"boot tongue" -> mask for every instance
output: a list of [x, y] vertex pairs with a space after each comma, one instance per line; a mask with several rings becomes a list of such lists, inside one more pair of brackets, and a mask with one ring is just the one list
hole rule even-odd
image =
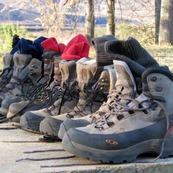
[[[24, 70], [24, 68], [28, 65], [32, 58], [32, 56], [28, 54], [20, 54], [16, 52], [13, 57], [14, 65], [13, 76], [11, 80], [9, 81], [12, 83], [16, 83], [19, 78], [20, 73]], [[27, 75], [25, 72], [24, 76], [21, 77], [21, 80], [25, 78]]]
[[51, 79], [52, 79], [53, 67], [54, 69], [53, 57], [52, 60], [48, 59], [44, 59], [44, 67], [43, 68], [44, 72], [43, 77], [39, 80], [39, 84], [43, 84], [43, 85], [47, 84], [48, 85], [49, 84]]
[[[84, 61], [78, 61], [77, 64], [77, 77], [78, 85], [81, 91], [84, 91], [84, 87], [90, 87], [94, 84], [93, 82], [93, 78], [96, 74], [97, 69], [97, 65], [95, 60], [89, 60]], [[99, 79], [99, 76], [98, 77]]]
[[116, 90], [124, 95], [134, 98], [133, 97], [137, 94], [135, 81], [131, 72], [131, 71], [128, 66], [125, 62], [121, 61], [114, 60], [113, 63], [114, 63], [114, 67], [116, 72], [117, 79], [116, 86]]
[[60, 86], [61, 85], [62, 77], [59, 66], [60, 60], [61, 59], [57, 58], [54, 60], [54, 78], [53, 76], [54, 79], [52, 83], [50, 84], [49, 88], [52, 89], [57, 86]]
[[[4, 66], [3, 71], [0, 76], [2, 78], [7, 77], [8, 78], [12, 76], [12, 70], [13, 62], [12, 64], [13, 56], [10, 54], [9, 53], [5, 54], [5, 56], [3, 58], [3, 62]], [[10, 71], [11, 69], [11, 73]], [[0, 80], [1, 82], [1, 78]]]
[[61, 86], [63, 90], [65, 85], [67, 87], [70, 89], [73, 89], [76, 80], [76, 62], [73, 60], [69, 61], [63, 60], [59, 63], [59, 67], [62, 75], [62, 79]]
[[8, 53], [3, 57], [4, 68], [7, 68], [11, 67], [11, 66], [12, 62], [11, 64], [13, 57], [14, 56]]
[[99, 84], [104, 87], [102, 91], [103, 92], [107, 95], [108, 94], [112, 92], [115, 88], [115, 84], [117, 79], [115, 69], [114, 71], [114, 66], [112, 65], [106, 65], [108, 66], [104, 66], [103, 71], [101, 73], [99, 80]]
[[24, 74], [22, 73], [27, 73], [29, 77], [32, 81], [32, 82], [36, 84], [38, 80], [42, 75], [42, 61], [39, 60], [35, 58], [34, 57], [26, 68], [25, 72], [22, 72], [20, 76], [18, 77], [20, 77]]

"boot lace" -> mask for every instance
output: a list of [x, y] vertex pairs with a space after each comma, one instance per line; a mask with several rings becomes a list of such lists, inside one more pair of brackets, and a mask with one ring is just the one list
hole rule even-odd
[[[83, 99], [85, 99], [84, 104], [81, 104], [78, 102], [75, 107], [74, 110], [73, 110], [68, 113], [67, 112], [67, 117], [72, 118], [77, 117], [75, 116], [83, 117], [93, 112], [93, 108], [92, 107], [94, 103], [94, 102], [101, 103], [105, 100], [106, 100], [107, 97], [105, 93], [104, 86], [100, 85], [99, 82], [96, 82], [94, 86], [93, 86], [91, 90], [87, 89], [87, 87], [84, 88], [84, 93], [86, 93], [82, 95]], [[89, 112], [85, 110], [86, 106], [87, 106], [91, 107], [89, 108]], [[80, 94], [80, 90], [78, 88], [78, 90]]]
[[63, 105], [66, 101], [74, 100], [77, 101], [79, 91], [78, 90], [77, 91], [75, 87], [72, 89], [70, 89], [68, 85], [65, 82], [63, 85], [64, 90], [63, 88], [63, 92], [62, 89], [60, 89], [61, 93], [60, 91], [59, 103], [58, 105], [54, 105], [54, 104], [49, 107], [46, 108], [45, 113], [46, 111], [49, 115], [53, 116], [52, 111], [53, 110], [57, 110], [57, 114], [58, 116], [61, 112], [61, 109]]
[[145, 113], [147, 113], [150, 109], [155, 110], [158, 105], [157, 103], [150, 99], [145, 100], [141, 101], [140, 102], [135, 99], [127, 97], [122, 97], [122, 95], [119, 95], [118, 99], [111, 102], [107, 104], [107, 108], [108, 108], [106, 112], [102, 112], [100, 113], [101, 117], [95, 123], [95, 127], [100, 129], [101, 130], [111, 127], [111, 126], [116, 124], [123, 119], [128, 117], [130, 116], [137, 111], [141, 111]]
[[164, 113], [166, 120], [166, 132], [163, 138], [162, 144], [161, 145], [161, 149], [159, 155], [154, 159], [147, 162], [154, 162], [159, 159], [162, 155], [164, 151], [164, 148], [167, 137], [169, 137], [170, 131], [169, 126], [170, 128], [169, 116], [165, 108], [161, 102], [156, 100], [149, 99], [139, 102], [135, 99], [129, 98], [122, 98], [127, 101], [125, 102], [129, 104], [122, 104], [122, 100], [121, 96], [120, 94], [121, 101], [118, 101], [118, 103], [115, 99], [114, 101], [107, 104], [106, 105], [109, 109], [109, 111], [105, 112], [100, 112], [98, 111], [100, 117], [95, 123], [95, 128], [98, 128], [99, 130], [103, 130], [108, 128], [114, 125], [123, 119], [126, 118], [132, 114], [137, 111], [141, 111], [145, 113], [147, 113], [150, 109], [154, 110], [159, 106]]
[[12, 75], [12, 72], [10, 72], [14, 69], [10, 67], [9, 67], [5, 69], [4, 69], [0, 76], [0, 81], [1, 79], [0, 84], [0, 92], [10, 80]]
[[96, 122], [96, 120], [107, 114], [111, 113], [111, 111], [112, 111], [114, 107], [119, 107], [120, 109], [123, 105], [124, 108], [124, 103], [123, 104], [119, 102], [121, 101], [119, 100], [124, 100], [123, 102], [128, 103], [130, 99], [129, 97], [128, 101], [126, 101], [127, 99], [128, 98], [124, 99], [124, 97], [122, 95], [121, 91], [118, 91], [117, 89], [113, 89], [115, 90], [112, 90], [110, 94], [107, 95], [107, 101], [102, 104], [98, 111], [97, 111], [91, 115], [92, 121], [92, 122]]

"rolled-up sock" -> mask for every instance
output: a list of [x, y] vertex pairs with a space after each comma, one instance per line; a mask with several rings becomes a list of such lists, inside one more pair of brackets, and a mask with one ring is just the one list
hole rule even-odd
[[106, 42], [109, 41], [114, 41], [118, 39], [111, 35], [105, 35], [105, 36], [93, 38], [91, 42], [91, 43], [95, 50], [96, 56], [96, 61], [98, 66], [104, 66], [113, 64], [113, 62], [112, 55], [108, 54], [105, 50], [104, 47]]
[[132, 37], [130, 37], [126, 40], [122, 40], [108, 41], [105, 43], [105, 47], [104, 47], [106, 52], [111, 55], [115, 55], [116, 54], [120, 55], [124, 55], [132, 60], [136, 61], [136, 62], [145, 67], [148, 68], [148, 67], [159, 66], [159, 63], [143, 48], [137, 40]]

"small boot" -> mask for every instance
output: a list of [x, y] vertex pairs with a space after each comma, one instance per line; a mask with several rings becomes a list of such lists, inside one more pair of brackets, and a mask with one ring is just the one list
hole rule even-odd
[[114, 109], [104, 116], [104, 123], [102, 119], [85, 127], [75, 128], [71, 128], [64, 136], [62, 144], [64, 149], [73, 154], [82, 157], [89, 158], [89, 159], [102, 161], [106, 163], [117, 163], [130, 162], [136, 159], [139, 155], [149, 153], [154, 153], [158, 155], [158, 158], [166, 158], [173, 155], [173, 133], [172, 129], [173, 125], [173, 109], [172, 105], [173, 87], [173, 74], [169, 71], [161, 67], [154, 67], [146, 70], [142, 75], [142, 93], [136, 98], [131, 100], [128, 105], [121, 107], [121, 109]]
[[[97, 68], [97, 65], [95, 60], [85, 60], [87, 61], [81, 63], [77, 62], [77, 78], [79, 89], [79, 100], [77, 104], [73, 110], [68, 113], [54, 117], [48, 117], [43, 120], [40, 124], [40, 131], [50, 136], [54, 136], [58, 137], [58, 133], [60, 125], [66, 118], [70, 118], [84, 117], [93, 112], [97, 111], [101, 105], [107, 98], [108, 93], [111, 87], [111, 90], [115, 85], [115, 79], [116, 81], [115, 73], [115, 71], [113, 75], [113, 66], [106, 66], [104, 70], [101, 66], [101, 68]], [[111, 79], [110, 76], [110, 72], [113, 77]]]
[[34, 131], [38, 132], [40, 123], [45, 117], [49, 116], [58, 115], [58, 114], [66, 112], [70, 110], [75, 107], [74, 106], [76, 101], [77, 88], [76, 90], [76, 62], [72, 60], [73, 61], [67, 61], [63, 60], [59, 63], [59, 67], [61, 72], [62, 77], [61, 86], [62, 93], [60, 98], [54, 102], [52, 106], [49, 106], [43, 109], [38, 110], [34, 111], [29, 111], [25, 113], [21, 116], [20, 123], [23, 129], [28, 130]]
[[116, 74], [117, 80], [115, 85], [115, 89], [110, 91], [108, 97], [107, 102], [104, 102], [101, 106], [98, 111], [92, 114], [87, 116], [88, 117], [78, 118], [72, 119], [68, 118], [65, 120], [63, 122], [60, 127], [59, 134], [58, 132], [58, 137], [61, 139], [63, 139], [64, 134], [71, 128], [76, 127], [83, 127], [88, 125], [94, 122], [102, 116], [102, 114], [105, 114], [105, 112], [110, 111], [109, 108], [111, 103], [115, 101], [117, 103], [121, 101], [122, 102], [125, 100], [125, 103], [123, 103], [121, 104], [126, 104], [126, 102], [129, 99], [137, 97], [137, 93], [136, 84], [133, 76], [128, 66], [125, 62], [121, 61], [114, 60], [114, 68], [116, 72]]

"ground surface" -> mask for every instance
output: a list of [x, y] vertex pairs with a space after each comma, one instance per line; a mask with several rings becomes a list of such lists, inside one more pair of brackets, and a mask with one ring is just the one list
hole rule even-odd
[[122, 164], [101, 164], [101, 163], [76, 157], [65, 151], [62, 148], [61, 142], [40, 142], [39, 139], [43, 137], [42, 135], [33, 133], [27, 132], [15, 127], [12, 123], [6, 123], [4, 124], [0, 124], [0, 154], [1, 158], [0, 161], [0, 173], [44, 173], [67, 172], [92, 172], [96, 173], [100, 172], [133, 173], [173, 173], [173, 158], [165, 159], [160, 159], [153, 163], [146, 163], [146, 161], [151, 161], [154, 157], [148, 158], [139, 158], [136, 162], [132, 163]]

